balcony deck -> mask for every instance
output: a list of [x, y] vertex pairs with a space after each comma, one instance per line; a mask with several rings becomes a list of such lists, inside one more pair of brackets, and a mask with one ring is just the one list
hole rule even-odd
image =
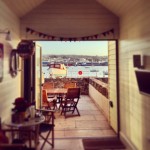
[[[89, 96], [85, 95], [81, 95], [81, 97], [78, 104], [78, 108], [81, 116], [72, 117], [68, 118], [65, 119], [63, 115], [60, 115], [60, 112], [56, 112], [55, 117], [56, 117], [55, 122], [55, 148], [53, 149], [70, 150], [83, 150], [82, 141], [83, 138], [93, 138], [112, 137], [116, 137], [116, 135], [115, 133], [109, 125], [109, 124], [102, 112], [98, 109], [94, 102], [91, 100]], [[46, 148], [50, 148], [50, 146], [48, 145], [44, 147]]]

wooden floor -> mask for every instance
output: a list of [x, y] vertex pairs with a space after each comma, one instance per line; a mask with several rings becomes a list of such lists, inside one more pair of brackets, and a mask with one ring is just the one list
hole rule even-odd
[[[56, 112], [55, 117], [56, 117], [55, 122], [55, 148], [53, 149], [62, 150], [81, 150], [85, 149], [83, 147], [82, 140], [83, 138], [105, 137], [115, 137], [116, 135], [109, 125], [109, 124], [101, 111], [96, 107], [95, 103], [91, 100], [89, 96], [83, 95], [82, 94], [78, 104], [78, 108], [81, 116], [72, 117], [68, 118], [65, 119], [64, 116], [60, 115], [60, 111]], [[48, 145], [47, 144], [44, 148], [44, 150], [47, 150], [52, 148]]]

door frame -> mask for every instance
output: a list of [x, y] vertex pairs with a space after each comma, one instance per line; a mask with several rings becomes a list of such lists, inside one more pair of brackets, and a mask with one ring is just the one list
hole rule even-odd
[[[120, 128], [120, 105], [119, 101], [120, 97], [119, 88], [119, 53], [118, 40], [116, 39], [102, 39], [100, 40], [96, 40], [99, 41], [109, 41], [107, 42], [112, 41], [116, 42], [115, 43], [115, 49], [116, 61], [115, 59], [116, 65], [116, 72], [115, 70], [116, 74], [116, 105], [117, 105], [115, 109], [116, 109], [117, 113], [116, 116], [118, 117], [116, 118], [117, 122], [116, 123], [117, 127], [116, 131], [118, 136], [119, 136]], [[108, 60], [109, 62], [109, 59]]]

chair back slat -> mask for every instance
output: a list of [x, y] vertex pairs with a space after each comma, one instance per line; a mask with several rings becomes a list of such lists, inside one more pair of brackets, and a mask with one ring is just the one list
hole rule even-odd
[[42, 107], [48, 109], [53, 109], [53, 111], [56, 107], [56, 101], [55, 96], [51, 97], [53, 96], [49, 97], [48, 93], [47, 95], [47, 90], [45, 89], [43, 89], [42, 92]]
[[68, 82], [64, 84], [64, 88], [76, 88], [76, 82]]
[[80, 97], [80, 88], [68, 88], [68, 89], [64, 102], [63, 100], [61, 106], [62, 108], [61, 115], [64, 114], [65, 118], [68, 116], [67, 113], [72, 113], [68, 115], [71, 117], [72, 116], [80, 116], [79, 109], [78, 111], [77, 105], [79, 101]]
[[50, 89], [54, 88], [54, 83], [50, 82], [45, 82], [43, 85], [43, 89]]
[[42, 101], [43, 103], [47, 103], [47, 93], [46, 89], [43, 89], [42, 92]]
[[66, 94], [66, 99], [69, 99], [80, 98], [80, 88], [68, 88], [67, 95]]

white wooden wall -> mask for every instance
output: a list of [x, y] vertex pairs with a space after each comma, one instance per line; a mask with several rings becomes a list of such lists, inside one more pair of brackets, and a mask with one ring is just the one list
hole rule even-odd
[[[103, 5], [112, 12], [121, 18], [123, 16], [134, 9], [135, 9], [135, 5], [139, 3], [141, 0], [136, 0], [132, 1], [128, 0], [113, 0], [111, 3], [110, 0], [95, 0], [97, 1], [101, 4]], [[150, 0], [144, 0], [145, 3], [149, 1]]]
[[20, 96], [21, 92], [20, 83], [20, 73], [14, 78], [11, 77], [9, 73], [9, 58], [12, 48], [16, 48], [16, 44], [18, 43], [19, 37], [19, 30], [20, 28], [19, 23], [19, 19], [6, 7], [2, 1], [0, 1], [0, 30], [3, 29], [8, 28], [11, 32], [12, 40], [13, 41], [9, 42], [5, 40], [5, 35], [0, 34], [0, 43], [4, 44], [4, 64], [3, 71], [4, 73], [3, 80], [4, 81], [0, 82], [0, 117], [2, 117], [2, 121], [4, 121], [6, 119], [10, 118], [11, 107], [12, 109], [13, 107], [13, 103], [15, 98]]
[[[83, 37], [102, 33], [109, 30], [113, 28], [115, 29], [115, 36], [111, 35], [113, 34], [107, 35], [107, 38], [118, 38], [118, 18], [104, 7], [100, 5], [97, 1], [89, 0], [46, 0], [46, 1], [26, 15], [21, 19], [21, 34], [22, 38], [32, 39], [43, 39], [43, 38], [36, 35], [26, 34], [25, 29], [26, 27], [30, 27], [36, 31], [55, 36], [62, 37]], [[100, 38], [105, 39], [106, 38], [102, 34]]]
[[120, 91], [120, 101], [121, 123], [121, 135], [135, 146], [137, 150], [149, 150], [150, 148], [150, 96], [143, 95], [139, 93], [138, 87], [135, 75], [133, 64], [133, 54], [142, 54], [146, 56], [146, 64], [145, 69], [150, 69], [150, 32], [150, 18], [149, 20], [150, 14], [150, 1], [141, 1], [135, 5], [130, 12], [126, 12], [126, 14], [120, 20], [120, 29], [119, 52], [119, 57]]
[[118, 114], [117, 109], [117, 87], [116, 68], [117, 70], [116, 63], [116, 42], [114, 41], [109, 41], [108, 44], [108, 68], [109, 78], [108, 82], [109, 88], [109, 101], [112, 101], [113, 103], [113, 107], [109, 107], [110, 118], [109, 121], [110, 119], [110, 124], [115, 131], [118, 132], [118, 127], [117, 112]]
[[[136, 1], [117, 0], [113, 1], [113, 3], [108, 0], [97, 0], [108, 8], [117, 15], [120, 16], [120, 27], [119, 52], [120, 96], [120, 107], [121, 131], [121, 135], [125, 140], [130, 142], [139, 150], [146, 150], [150, 149], [150, 116], [149, 118], [150, 110], [150, 99], [147, 95], [142, 95], [139, 93], [134, 71], [133, 64], [133, 54], [142, 54], [146, 55], [146, 69], [150, 69], [150, 58], [149, 60], [150, 52], [150, 18], [149, 20], [150, 12], [150, 4], [149, 0], [134, 0]], [[34, 38], [37, 36], [26, 36], [25, 31], [25, 27], [30, 27], [36, 30], [44, 33], [48, 33], [55, 36], [62, 36], [66, 37], [71, 36], [84, 36], [101, 32], [103, 32], [113, 27], [118, 31], [118, 21], [117, 17], [113, 15], [96, 2], [92, 2], [92, 0], [79, 0], [73, 1], [61, 0], [54, 0], [48, 1], [47, 1], [27, 15], [21, 19], [21, 34], [22, 38]], [[8, 61], [9, 57], [10, 47], [5, 45], [4, 72], [4, 79], [0, 86], [1, 90], [0, 91], [1, 100], [0, 112], [3, 117], [8, 112], [10, 105], [16, 96], [18, 96], [20, 92], [18, 87], [19, 77], [12, 79], [8, 73]], [[0, 1], [0, 28], [10, 27], [13, 32], [14, 40], [18, 40], [19, 30], [19, 21], [17, 17]], [[1, 42], [5, 43], [6, 41], [2, 42], [3, 38], [0, 38]], [[13, 47], [16, 42], [14, 41]], [[116, 34], [115, 37], [119, 37]]]
[[10, 9], [19, 17], [21, 17], [25, 15], [25, 14], [30, 12], [31, 10], [39, 5], [44, 1], [46, 0], [2, 0], [9, 8]]

